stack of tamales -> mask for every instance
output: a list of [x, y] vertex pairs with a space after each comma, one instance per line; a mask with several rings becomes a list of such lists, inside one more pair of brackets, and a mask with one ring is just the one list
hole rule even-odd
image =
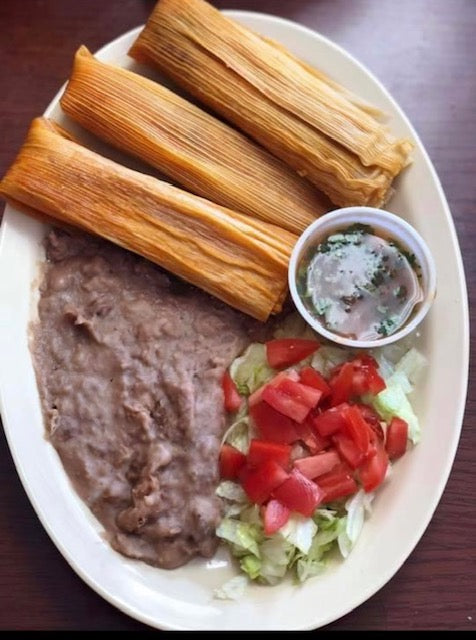
[[258, 35], [229, 19], [202, 0], [161, 0], [129, 53], [139, 61], [153, 63], [201, 101], [242, 130], [243, 134], [161, 85], [132, 72], [96, 60], [84, 46], [76, 54], [71, 78], [60, 102], [66, 114], [110, 144], [145, 161], [188, 191], [182, 190], [163, 181], [126, 168], [85, 148], [57, 125], [45, 119], [35, 119], [18, 157], [0, 184], [0, 194], [31, 215], [39, 215], [92, 232], [145, 257], [261, 321], [280, 311], [287, 292], [287, 264], [298, 235], [318, 216], [332, 208], [331, 200], [338, 205], [366, 204], [380, 206], [390, 197], [392, 180], [409, 161], [410, 141], [396, 139], [378, 120], [379, 111], [315, 69], [291, 55], [283, 46]]

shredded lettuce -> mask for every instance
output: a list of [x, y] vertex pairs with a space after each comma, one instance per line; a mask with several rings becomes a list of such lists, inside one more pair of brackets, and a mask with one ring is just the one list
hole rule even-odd
[[263, 537], [261, 529], [258, 525], [248, 523], [232, 518], [223, 518], [216, 530], [217, 536], [225, 540], [231, 544], [233, 555], [238, 557], [252, 554], [259, 558], [260, 554], [258, 543]]
[[252, 343], [246, 350], [241, 357], [235, 359], [230, 368], [230, 374], [236, 385], [240, 394], [245, 395], [249, 395], [271, 379], [276, 374], [275, 370], [270, 367], [267, 361], [265, 344], [260, 343]]
[[238, 418], [228, 429], [224, 435], [222, 441], [227, 443], [234, 447], [244, 454], [248, 453], [251, 438], [253, 437], [252, 429], [250, 423], [249, 417], [246, 416]]
[[407, 397], [413, 388], [406, 375], [399, 371], [397, 371], [386, 380], [386, 388], [376, 396], [370, 398], [371, 403], [382, 418], [387, 421], [396, 416], [401, 418], [408, 423], [409, 433], [410, 440], [415, 444], [419, 443], [421, 433], [419, 421]]
[[232, 481], [226, 480], [220, 483], [216, 490], [216, 495], [225, 499], [239, 503], [246, 504], [248, 501], [247, 497], [244, 491], [240, 485]]
[[[310, 519], [293, 512], [287, 523], [273, 536], [265, 536], [260, 507], [250, 502], [242, 488], [236, 482], [222, 481], [216, 492], [224, 501], [224, 515], [216, 534], [230, 545], [232, 554], [239, 564], [242, 574], [215, 591], [216, 597], [234, 599], [242, 594], [249, 580], [274, 585], [290, 572], [299, 583], [320, 573], [326, 568], [327, 559], [334, 550], [340, 551], [341, 556], [346, 558], [354, 547], [361, 533], [366, 516], [370, 514], [374, 494], [361, 489], [347, 500], [338, 500], [317, 509]], [[415, 443], [420, 439], [420, 425], [408, 398], [427, 361], [415, 348], [400, 349], [392, 346], [372, 351], [379, 365], [379, 371], [386, 383], [386, 389], [375, 396], [368, 395], [361, 400], [372, 405], [385, 422], [398, 415], [409, 423], [409, 438]], [[244, 354], [233, 363], [230, 371], [241, 393], [248, 395], [264, 384], [277, 373], [267, 364], [264, 344], [255, 344], [250, 346]], [[326, 377], [333, 368], [359, 354], [339, 347], [325, 344], [307, 361]], [[224, 440], [244, 453], [248, 452], [251, 438], [256, 437], [256, 432], [247, 415], [247, 402], [245, 407], [225, 435]], [[291, 313], [285, 321], [285, 327], [275, 332], [276, 337], [316, 337], [304, 326], [301, 317]], [[294, 443], [291, 459], [308, 454], [299, 443]], [[392, 471], [389, 464], [387, 475]]]
[[328, 345], [322, 345], [312, 357], [311, 362], [311, 366], [320, 372], [324, 377], [328, 377], [332, 369], [342, 363], [350, 359], [350, 352], [345, 349]]
[[237, 600], [243, 597], [248, 583], [247, 577], [243, 575], [237, 575], [226, 582], [220, 587], [214, 590], [214, 597], [218, 599], [229, 600]]
[[308, 553], [317, 530], [317, 526], [313, 520], [298, 514], [292, 514], [287, 523], [281, 528], [280, 533], [283, 538], [304, 554]]

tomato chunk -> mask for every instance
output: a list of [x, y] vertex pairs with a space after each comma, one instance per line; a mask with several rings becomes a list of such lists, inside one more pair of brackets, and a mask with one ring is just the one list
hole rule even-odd
[[226, 443], [221, 446], [219, 458], [219, 469], [221, 478], [232, 480], [236, 479], [240, 470], [246, 462], [246, 456], [236, 448]]
[[321, 501], [323, 494], [322, 490], [313, 482], [307, 478], [298, 469], [293, 469], [287, 480], [286, 480], [277, 488], [273, 492], [273, 496], [292, 511], [295, 511], [307, 517], [311, 516]]
[[306, 420], [299, 424], [296, 423], [295, 426], [299, 439], [303, 442], [312, 454], [314, 454], [330, 446], [331, 442], [330, 438], [325, 438], [319, 435], [319, 434], [314, 428], [312, 422], [313, 418], [309, 415]]
[[344, 432], [340, 431], [332, 436], [332, 439], [340, 455], [349, 465], [353, 469], [357, 469], [364, 460], [365, 456], [365, 452], [358, 448], [353, 439]]
[[238, 410], [241, 405], [242, 400], [235, 383], [232, 378], [228, 370], [226, 370], [223, 376], [222, 381], [222, 386], [224, 394], [224, 404], [226, 411], [230, 412], [234, 412]]
[[376, 454], [367, 460], [360, 466], [359, 473], [360, 480], [365, 491], [368, 492], [372, 491], [381, 484], [385, 477], [388, 466], [388, 457], [387, 453], [382, 445], [378, 444], [376, 448]]
[[264, 508], [264, 514], [263, 518], [264, 522], [264, 534], [270, 536], [278, 531], [288, 522], [290, 515], [290, 510], [279, 501], [275, 499], [271, 499]]
[[299, 423], [305, 419], [311, 409], [296, 398], [295, 398], [275, 387], [268, 385], [264, 390], [262, 396], [263, 401], [267, 403], [277, 411]]
[[257, 504], [262, 504], [269, 498], [272, 492], [288, 479], [289, 475], [278, 463], [273, 460], [268, 460], [256, 467], [250, 467], [247, 465], [242, 468], [239, 475], [242, 487], [251, 501]]
[[386, 434], [385, 448], [390, 459], [394, 459], [402, 456], [405, 452], [407, 447], [408, 431], [408, 423], [404, 420], [394, 416], [388, 426]]
[[276, 384], [275, 388], [289, 395], [309, 408], [315, 408], [321, 399], [322, 393], [317, 389], [292, 380], [289, 378], [284, 378]]
[[346, 420], [343, 414], [344, 409], [349, 406], [346, 402], [331, 408], [312, 418], [312, 424], [319, 434], [324, 437], [331, 435], [337, 431], [344, 429], [346, 425]]
[[313, 479], [318, 477], [334, 468], [341, 461], [335, 449], [315, 455], [295, 460], [294, 465], [299, 471], [309, 479]]
[[288, 417], [277, 411], [266, 402], [260, 402], [249, 408], [250, 415], [257, 429], [264, 440], [285, 444], [292, 443], [298, 439], [298, 435], [296, 430], [294, 421]]
[[292, 338], [270, 340], [266, 344], [266, 352], [269, 365], [274, 368], [285, 368], [299, 362], [313, 353], [318, 349], [320, 345], [318, 341]]
[[266, 387], [271, 386], [277, 386], [284, 379], [290, 379], [299, 382], [299, 375], [297, 371], [293, 370], [289, 370], [280, 372], [273, 378], [267, 383], [259, 388], [250, 395], [248, 399], [248, 404], [250, 408], [262, 400], [262, 394]]
[[323, 376], [316, 370], [310, 366], [305, 366], [300, 372], [300, 381], [304, 384], [319, 390], [322, 394], [322, 398], [327, 397], [332, 392], [327, 382]]
[[355, 404], [364, 419], [370, 427], [374, 434], [379, 440], [384, 441], [384, 433], [381, 424], [381, 419], [379, 415], [369, 406], [365, 404]]
[[247, 459], [250, 466], [257, 466], [266, 461], [267, 460], [273, 460], [285, 468], [289, 465], [291, 446], [288, 444], [281, 444], [274, 442], [252, 439], [251, 441]]
[[341, 467], [319, 477], [317, 483], [323, 492], [323, 503], [331, 502], [331, 501], [354, 494], [358, 489], [357, 483], [348, 469], [347, 470], [343, 464]]
[[358, 450], [362, 452], [365, 456], [370, 444], [370, 429], [367, 423], [362, 416], [361, 412], [354, 406], [349, 405], [342, 410], [342, 413], [346, 421], [345, 431], [355, 444]]
[[334, 370], [329, 383], [332, 392], [331, 401], [332, 405], [336, 405], [348, 401], [353, 397], [360, 396], [370, 392], [375, 395], [386, 388], [384, 380], [378, 373], [378, 366], [376, 360], [370, 356], [364, 355], [360, 357], [339, 366]]

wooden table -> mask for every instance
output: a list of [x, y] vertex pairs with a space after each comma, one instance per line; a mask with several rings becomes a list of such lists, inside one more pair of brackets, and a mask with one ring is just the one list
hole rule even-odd
[[[221, 8], [250, 9], [284, 16], [317, 30], [349, 50], [381, 78], [416, 127], [438, 171], [455, 220], [465, 264], [470, 303], [476, 300], [476, 262], [473, 254], [476, 243], [476, 81], [475, 66], [476, 0], [249, 0], [223, 0], [214, 3]], [[343, 618], [328, 627], [334, 629], [476, 629], [476, 502], [475, 452], [476, 448], [476, 389], [470, 382], [467, 408], [462, 436], [449, 482], [432, 521], [416, 549], [394, 578], [371, 599]], [[154, 0], [4, 0], [0, 1], [0, 174], [4, 173], [21, 144], [31, 119], [43, 110], [69, 74], [73, 52], [82, 42], [94, 51], [113, 38], [144, 22], [154, 5]], [[117, 611], [82, 582], [63, 559], [42, 528], [21, 487], [3, 435], [0, 444], [0, 630], [87, 630], [140, 630], [146, 627]], [[476, 348], [476, 324], [473, 317], [473, 355]]]

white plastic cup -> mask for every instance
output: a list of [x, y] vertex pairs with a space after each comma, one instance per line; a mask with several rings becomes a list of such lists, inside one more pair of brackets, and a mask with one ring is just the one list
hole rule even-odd
[[[299, 238], [291, 254], [288, 272], [289, 289], [296, 308], [304, 319], [317, 333], [330, 340], [343, 346], [368, 349], [388, 345], [408, 335], [419, 325], [429, 310], [436, 296], [436, 269], [433, 258], [425, 241], [411, 225], [400, 217], [387, 211], [370, 207], [356, 206], [339, 209], [323, 215], [310, 225]], [[356, 223], [372, 226], [377, 235], [389, 236], [398, 241], [414, 255], [421, 270], [420, 284], [422, 288], [423, 298], [416, 306], [408, 321], [392, 334], [375, 340], [358, 340], [345, 337], [329, 331], [324, 327], [317, 317], [313, 316], [303, 303], [296, 284], [298, 268], [307, 250], [338, 230]]]

